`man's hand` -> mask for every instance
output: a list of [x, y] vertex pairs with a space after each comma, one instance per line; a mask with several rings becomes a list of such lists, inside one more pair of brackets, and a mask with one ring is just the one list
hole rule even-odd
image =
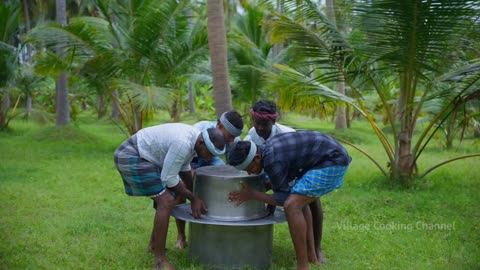
[[250, 187], [246, 182], [242, 181], [240, 183], [242, 187], [242, 189], [238, 191], [232, 191], [230, 192], [228, 197], [229, 201], [236, 202], [234, 206], [238, 206], [240, 205], [246, 201], [253, 199], [253, 192], [250, 188]]
[[169, 188], [179, 197], [183, 197], [188, 199], [192, 202], [191, 203], [192, 216], [196, 218], [201, 218], [202, 213], [204, 213], [208, 211], [208, 210], [204, 202], [193, 194], [190, 190], [186, 188], [184, 183], [182, 182], [184, 181], [179, 181], [179, 182], [176, 186]]
[[193, 197], [195, 198], [191, 201], [191, 205], [192, 215], [194, 218], [201, 218], [202, 213], [204, 213], [208, 211], [208, 209], [205, 204], [202, 200], [196, 197]]

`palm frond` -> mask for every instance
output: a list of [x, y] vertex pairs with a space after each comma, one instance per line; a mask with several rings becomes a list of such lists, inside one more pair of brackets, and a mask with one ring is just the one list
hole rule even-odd
[[477, 80], [478, 76], [480, 76], [480, 59], [478, 59], [472, 63], [462, 66], [447, 73], [441, 76], [440, 76], [436, 79], [437, 81], [452, 82], [460, 82], [458, 81], [464, 82], [468, 80]]
[[36, 74], [40, 75], [49, 76], [53, 76], [55, 77], [59, 75], [64, 71], [69, 69], [69, 64], [63, 59], [58, 55], [48, 50], [44, 52], [35, 56], [36, 62], [34, 69]]
[[356, 106], [356, 104], [354, 104], [355, 100], [336, 91], [330, 88], [323, 84], [318, 82], [310, 77], [300, 73], [297, 71], [285, 65], [276, 64], [273, 66], [281, 72], [280, 74], [274, 73], [269, 74], [272, 78], [272, 84], [269, 86], [274, 89], [282, 89], [286, 91], [290, 91], [294, 93], [305, 95], [318, 95], [322, 97], [331, 101], [342, 101], [351, 105]]
[[118, 90], [134, 102], [132, 103], [141, 110], [149, 112], [159, 109], [167, 109], [171, 103], [172, 98], [171, 93], [172, 89], [161, 87], [140, 85], [130, 81], [124, 80], [115, 80], [114, 83], [113, 88]]
[[79, 72], [81, 76], [91, 83], [104, 85], [104, 84], [109, 82], [112, 79], [118, 77], [121, 69], [119, 58], [121, 58], [113, 51], [108, 51], [102, 54], [98, 54], [86, 61], [80, 69]]
[[187, 31], [188, 25], [187, 14], [185, 9], [186, 5], [185, 1], [166, 0], [162, 1], [147, 1], [140, 7], [136, 10], [134, 15], [131, 35], [129, 35], [129, 40], [130, 46], [138, 55], [147, 56], [155, 52], [160, 45], [168, 44], [169, 40], [175, 40], [178, 35], [182, 35]]
[[467, 155], [461, 156], [444, 161], [437, 164], [424, 171], [424, 173], [423, 174], [419, 176], [419, 178], [423, 178], [424, 177], [439, 167], [449, 163], [455, 161], [467, 158], [480, 157], [480, 154], [474, 154], [470, 155]]
[[[454, 0], [421, 1], [415, 0], [396, 1], [392, 0], [376, 0], [374, 1], [361, 1], [354, 9], [359, 19], [353, 26], [366, 33], [362, 53], [373, 59], [384, 61], [400, 72], [414, 70], [417, 74], [421, 74], [423, 70], [435, 70], [444, 65], [449, 55], [445, 53], [450, 47], [459, 44], [452, 44], [451, 40], [461, 40], [454, 37], [462, 34], [470, 25], [470, 19], [479, 14], [476, 10], [474, 1]], [[432, 59], [438, 60], [433, 63]]]
[[5, 3], [0, 4], [0, 41], [7, 43], [13, 43], [13, 41], [15, 34], [18, 34], [18, 28], [20, 20], [20, 6], [18, 2], [14, 1], [11, 3]]
[[208, 57], [208, 34], [205, 28], [200, 27], [204, 22], [198, 21], [197, 23], [193, 24], [183, 36], [179, 36], [172, 44], [169, 44], [163, 54], [158, 54], [153, 61], [155, 62], [156, 68], [156, 72], [162, 76], [167, 78], [168, 81], [175, 76], [180, 76], [183, 72], [194, 69], [200, 63]]
[[101, 52], [112, 49], [112, 44], [114, 40], [109, 31], [109, 23], [102, 19], [93, 17], [78, 17], [72, 19], [68, 25], [64, 26], [53, 23], [34, 28], [27, 36], [27, 42], [33, 42], [42, 44], [55, 50], [62, 48], [72, 49], [76, 47], [81, 48], [75, 52], [80, 56], [85, 55], [89, 56], [99, 52]]
[[329, 68], [335, 70], [343, 66], [346, 60], [353, 51], [347, 40], [325, 16], [320, 11], [319, 7], [312, 1], [307, 0], [300, 3], [297, 1], [286, 1], [288, 5], [292, 10], [293, 17], [274, 12], [275, 17], [266, 20], [266, 24], [269, 31], [269, 35], [273, 42], [278, 42], [287, 40], [293, 43], [296, 48], [298, 56], [303, 57], [308, 59], [307, 65], [315, 64], [324, 68]]

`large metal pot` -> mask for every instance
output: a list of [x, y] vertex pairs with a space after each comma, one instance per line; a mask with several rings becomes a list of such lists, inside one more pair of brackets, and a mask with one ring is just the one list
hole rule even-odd
[[195, 173], [194, 188], [194, 193], [207, 204], [208, 211], [203, 218], [224, 221], [235, 221], [250, 220], [262, 218], [268, 215], [267, 211], [264, 203], [254, 200], [248, 201], [238, 206], [228, 200], [228, 192], [235, 190], [240, 190], [242, 181], [247, 183], [251, 189], [256, 190], [261, 192], [265, 192], [264, 181], [264, 175], [249, 175], [246, 173], [238, 170], [231, 166], [205, 166], [197, 169]]

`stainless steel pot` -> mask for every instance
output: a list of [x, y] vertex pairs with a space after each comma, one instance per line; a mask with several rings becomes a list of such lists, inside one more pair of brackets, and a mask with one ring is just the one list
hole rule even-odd
[[228, 192], [235, 190], [240, 190], [242, 181], [247, 183], [251, 189], [256, 190], [261, 192], [265, 192], [264, 181], [264, 175], [249, 175], [246, 173], [238, 170], [231, 166], [207, 166], [196, 169], [194, 184], [194, 193], [207, 204], [208, 210], [204, 218], [222, 221], [233, 221], [250, 220], [262, 218], [268, 215], [265, 204], [261, 202], [253, 200], [248, 201], [238, 206], [228, 200]]

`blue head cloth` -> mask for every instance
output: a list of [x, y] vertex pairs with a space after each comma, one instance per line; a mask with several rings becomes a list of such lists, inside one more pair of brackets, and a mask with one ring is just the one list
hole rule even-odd
[[220, 121], [228, 132], [232, 135], [236, 137], [240, 136], [242, 134], [242, 130], [237, 128], [232, 124], [230, 122], [226, 117], [226, 112], [225, 111], [222, 115], [221, 114]]
[[216, 148], [212, 142], [209, 137], [208, 130], [209, 129], [202, 131], [202, 136], [206, 145], [208, 149], [212, 154], [216, 156], [220, 156], [225, 154], [225, 147], [221, 150]]
[[234, 167], [239, 170], [243, 170], [248, 167], [248, 166], [253, 160], [257, 152], [257, 148], [256, 144], [251, 141], [250, 140], [251, 146], [249, 152], [245, 160], [241, 163], [235, 166]]

